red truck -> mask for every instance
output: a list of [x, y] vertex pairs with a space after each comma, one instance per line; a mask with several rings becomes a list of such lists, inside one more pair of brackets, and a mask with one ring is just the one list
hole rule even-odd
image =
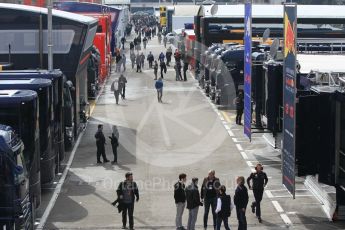
[[83, 12], [84, 15], [94, 17], [98, 19], [98, 26], [96, 34], [94, 40], [94, 44], [100, 52], [101, 60], [99, 68], [100, 71], [99, 76], [99, 82], [103, 82], [110, 73], [111, 65], [111, 57], [112, 59], [111, 51], [111, 47], [110, 43], [111, 37], [111, 16], [108, 14], [85, 13], [84, 14]]

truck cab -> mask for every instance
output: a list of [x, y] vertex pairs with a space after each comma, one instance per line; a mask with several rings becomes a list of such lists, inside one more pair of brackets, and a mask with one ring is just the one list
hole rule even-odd
[[11, 90], [26, 89], [35, 91], [37, 93], [39, 100], [39, 112], [40, 154], [41, 180], [41, 184], [51, 183], [55, 176], [55, 157], [56, 152], [53, 145], [52, 146], [54, 136], [51, 134], [54, 130], [54, 113], [51, 93], [52, 87], [51, 80], [38, 78], [34, 79], [26, 79], [4, 78], [0, 78], [0, 90]]
[[0, 229], [32, 229], [33, 227], [32, 215], [31, 211], [32, 207], [29, 194], [29, 175], [25, 164], [25, 160], [23, 152], [24, 146], [21, 140], [11, 127], [0, 124]]
[[72, 94], [74, 90], [73, 82], [67, 80], [64, 74], [58, 69], [51, 71], [40, 69], [36, 70], [22, 70], [0, 71], [0, 79], [7, 79], [11, 78], [16, 79], [26, 79], [39, 78], [51, 80], [53, 89], [52, 94], [53, 103], [54, 111], [54, 145], [58, 151], [56, 160], [61, 161], [64, 159], [65, 152], [65, 148], [69, 149], [73, 146], [74, 136], [74, 106], [75, 102], [73, 101]]
[[29, 175], [29, 185], [30, 199], [34, 208], [40, 207], [41, 199], [41, 190], [40, 167], [40, 153], [39, 132], [38, 109], [38, 97], [36, 91], [26, 90], [0, 90], [0, 120], [2, 124], [12, 127], [24, 143], [25, 147], [23, 151], [23, 155], [25, 159], [25, 165]]

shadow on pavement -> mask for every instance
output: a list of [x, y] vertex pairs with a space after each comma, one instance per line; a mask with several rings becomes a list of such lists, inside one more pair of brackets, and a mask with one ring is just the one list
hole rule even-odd
[[[53, 223], [58, 222], [74, 222], [83, 219], [88, 216], [88, 211], [83, 206], [83, 205], [74, 200], [73, 197], [85, 196], [91, 194], [95, 194], [95, 188], [87, 183], [88, 182], [75, 175], [73, 172], [69, 172], [69, 175], [63, 186], [62, 190], [54, 207], [49, 217], [49, 221], [43, 229], [57, 229]], [[61, 210], [65, 210], [65, 212], [61, 212]]]

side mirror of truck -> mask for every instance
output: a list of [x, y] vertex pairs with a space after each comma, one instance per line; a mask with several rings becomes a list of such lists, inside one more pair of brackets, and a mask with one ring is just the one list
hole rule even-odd
[[22, 166], [17, 165], [16, 167], [15, 165], [15, 171], [14, 169], [15, 173], [16, 174], [18, 175], [23, 174], [24, 170]]

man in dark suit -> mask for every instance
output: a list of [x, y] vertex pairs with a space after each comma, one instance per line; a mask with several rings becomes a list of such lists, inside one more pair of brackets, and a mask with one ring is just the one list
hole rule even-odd
[[109, 161], [106, 156], [105, 151], [105, 137], [102, 131], [103, 130], [103, 126], [104, 125], [100, 124], [98, 125], [98, 129], [95, 135], [96, 140], [97, 152], [97, 163], [102, 163], [100, 159], [101, 154], [102, 155], [104, 163], [109, 162]]
[[236, 207], [236, 210], [238, 222], [238, 230], [247, 230], [246, 211], [247, 206], [249, 198], [248, 193], [248, 191], [244, 184], [245, 184], [245, 180], [244, 177], [241, 176], [237, 178], [237, 185], [238, 185], [235, 191], [234, 199], [234, 203]]
[[216, 213], [215, 213], [217, 202], [217, 195], [221, 184], [220, 183], [219, 178], [215, 177], [215, 172], [214, 170], [210, 170], [208, 174], [208, 177], [204, 178], [202, 185], [201, 192], [201, 198], [203, 201], [205, 209], [203, 222], [204, 220], [204, 229], [207, 229], [208, 220], [208, 216], [210, 208], [211, 206], [211, 210], [213, 218], [213, 224], [214, 230], [216, 227]]
[[132, 172], [127, 172], [125, 175], [125, 181], [121, 182], [118, 187], [117, 190], [117, 195], [119, 199], [119, 202], [123, 203], [122, 204], [122, 219], [123, 225], [122, 229], [126, 229], [127, 221], [127, 212], [128, 214], [130, 230], [134, 230], [134, 220], [133, 216], [134, 210], [134, 203], [139, 201], [139, 193], [138, 188], [136, 182], [133, 181], [133, 176]]

